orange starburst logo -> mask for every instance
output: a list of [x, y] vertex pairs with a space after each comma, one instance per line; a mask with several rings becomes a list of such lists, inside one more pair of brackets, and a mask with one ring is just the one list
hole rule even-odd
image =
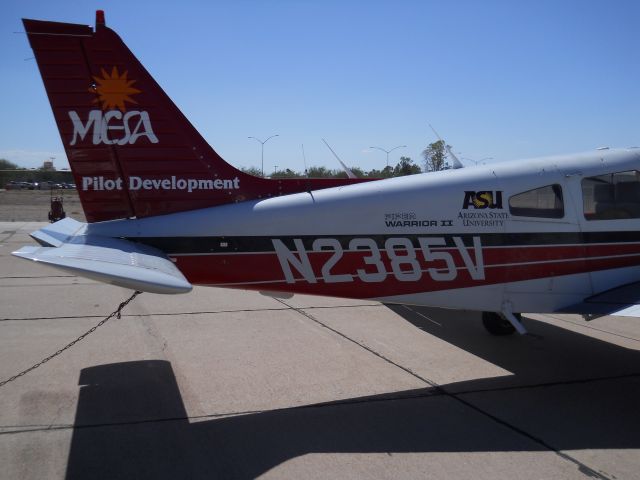
[[125, 102], [129, 102], [134, 104], [138, 103], [130, 96], [136, 94], [141, 93], [141, 91], [132, 87], [136, 80], [127, 80], [128, 70], [120, 75], [116, 66], [113, 66], [110, 76], [104, 69], [101, 69], [102, 78], [93, 75], [96, 84], [89, 89], [93, 93], [97, 94], [98, 98], [94, 99], [92, 103], [101, 103], [101, 108], [105, 110], [117, 108], [122, 112], [126, 112], [126, 107]]

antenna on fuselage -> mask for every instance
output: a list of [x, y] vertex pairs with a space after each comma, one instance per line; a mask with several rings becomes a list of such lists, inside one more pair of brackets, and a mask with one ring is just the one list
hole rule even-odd
[[327, 142], [325, 141], [327, 140], [323, 139], [322, 140], [332, 153], [341, 165], [348, 177], [349, 178], [354, 179], [358, 177], [342, 162], [342, 161]]
[[453, 169], [463, 168], [464, 166], [457, 157], [452, 151], [450, 147], [440, 136], [431, 124], [429, 124], [429, 126], [438, 139], [443, 142], [445, 148], [448, 154], [452, 157], [453, 161]]
[[304, 144], [301, 144], [302, 153], [304, 166], [304, 172], [306, 177], [308, 178], [308, 172], [306, 158], [304, 147]]
[[305, 150], [304, 149], [304, 144], [301, 144], [303, 158], [304, 168], [304, 172], [306, 180], [307, 187], [307, 191], [311, 196], [311, 183], [309, 178], [309, 174], [307, 166]]

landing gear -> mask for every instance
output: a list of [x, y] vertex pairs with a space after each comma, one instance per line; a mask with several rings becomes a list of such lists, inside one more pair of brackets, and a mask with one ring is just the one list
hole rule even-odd
[[[482, 312], [482, 323], [486, 330], [493, 335], [501, 336], [513, 334], [516, 330], [510, 321], [503, 317], [500, 313], [492, 312]], [[518, 321], [521, 321], [521, 314], [517, 313], [512, 314], [516, 317]]]

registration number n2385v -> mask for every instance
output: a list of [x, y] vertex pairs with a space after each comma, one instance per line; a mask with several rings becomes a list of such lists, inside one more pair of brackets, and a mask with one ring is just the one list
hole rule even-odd
[[[473, 247], [467, 247], [461, 237], [451, 237], [454, 246], [448, 245], [446, 237], [418, 237], [419, 248], [415, 248], [411, 239], [404, 237], [390, 237], [384, 243], [384, 248], [380, 249], [374, 238], [356, 237], [351, 239], [346, 250], [337, 238], [318, 238], [313, 241], [310, 251], [306, 249], [301, 238], [293, 239], [294, 250], [289, 249], [281, 239], [271, 239], [287, 283], [294, 283], [299, 279], [313, 284], [321, 280], [326, 283], [352, 282], [356, 279], [369, 283], [383, 282], [390, 275], [398, 281], [413, 282], [421, 280], [425, 274], [434, 281], [451, 281], [457, 278], [460, 269], [466, 269], [473, 280], [485, 280], [485, 271], [480, 237], [473, 237]], [[309, 258], [321, 253], [323, 258], [328, 257], [319, 266]], [[462, 265], [456, 265], [454, 252], [462, 259]]]

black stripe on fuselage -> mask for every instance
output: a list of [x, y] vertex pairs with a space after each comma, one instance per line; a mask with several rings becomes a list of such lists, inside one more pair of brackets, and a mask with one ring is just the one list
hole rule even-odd
[[549, 246], [629, 243], [640, 242], [640, 232], [592, 232], [516, 233], [462, 234], [450, 233], [428, 234], [407, 234], [369, 235], [364, 234], [346, 235], [282, 236], [240, 236], [228, 237], [224, 236], [190, 237], [185, 236], [167, 237], [130, 237], [125, 239], [154, 247], [168, 254], [190, 254], [253, 252], [274, 252], [272, 239], [278, 238], [290, 249], [295, 249], [294, 239], [300, 239], [307, 250], [311, 250], [313, 241], [319, 238], [336, 238], [346, 251], [352, 238], [372, 238], [380, 249], [384, 248], [385, 241], [390, 238], [409, 238], [416, 249], [420, 246], [418, 238], [435, 237], [447, 239], [447, 245], [453, 245], [452, 237], [460, 237], [465, 245], [473, 246], [473, 237], [480, 237], [483, 247]]

